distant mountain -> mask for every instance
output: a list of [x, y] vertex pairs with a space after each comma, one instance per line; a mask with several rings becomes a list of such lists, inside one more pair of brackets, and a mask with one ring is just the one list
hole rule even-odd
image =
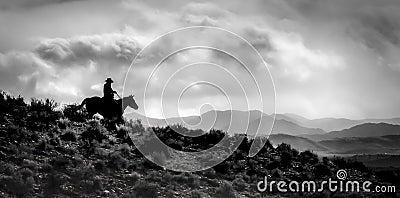
[[[303, 127], [296, 124], [292, 122], [282, 119], [276, 119], [271, 134], [280, 134], [297, 135], [301, 135], [306, 134], [310, 135], [319, 134], [325, 134], [326, 132], [321, 129], [309, 128]], [[254, 136], [257, 131], [257, 126], [260, 126], [259, 133], [259, 135], [261, 131], [261, 135], [269, 135], [265, 133], [268, 132], [270, 128], [269, 128], [273, 119], [269, 116], [263, 116], [262, 118], [254, 120], [254, 121], [250, 123], [250, 126], [247, 134], [250, 136]]]
[[[226, 131], [231, 134], [238, 133], [246, 133], [250, 136], [255, 136], [258, 131], [258, 135], [269, 135], [273, 120], [273, 116], [268, 115], [260, 111], [255, 110], [249, 111], [227, 110], [225, 111], [209, 111], [199, 116], [194, 116], [178, 118], [159, 119], [151, 118], [147, 119], [145, 116], [135, 113], [129, 114], [127, 118], [134, 118], [141, 119], [143, 124], [146, 126], [164, 126], [168, 124], [182, 124], [187, 127], [193, 129], [201, 129], [206, 131], [212, 128]], [[289, 118], [285, 119], [276, 119], [273, 126], [272, 134], [276, 134], [280, 133], [293, 135], [312, 134], [325, 134], [326, 132], [321, 129], [303, 127], [288, 120]]]
[[345, 129], [341, 131], [335, 131], [325, 134], [325, 136], [338, 137], [372, 137], [390, 135], [400, 135], [400, 127], [399, 125], [395, 125], [384, 123], [365, 123], [367, 124], [363, 124], [352, 127], [348, 129]]
[[[296, 114], [286, 113], [284, 114], [275, 114], [275, 118], [278, 120], [286, 120], [302, 126], [304, 126], [303, 123], [305, 123], [309, 121], [310, 120], [306, 118]], [[272, 114], [271, 116], [273, 116]]]
[[300, 136], [308, 138], [315, 141], [327, 140], [336, 139], [334, 138], [355, 137], [375, 137], [389, 135], [400, 135], [400, 125], [395, 125], [384, 123], [365, 123], [367, 124], [362, 124], [346, 129], [339, 131], [333, 131], [325, 134], [321, 134], [311, 135], [310, 134], [302, 135]]
[[328, 118], [314, 119], [310, 120], [300, 116], [298, 116], [294, 114], [280, 114], [281, 118], [295, 123], [301, 126], [309, 128], [318, 128], [323, 129], [323, 130], [328, 132], [333, 131], [337, 131], [350, 128], [354, 126], [366, 123], [386, 123], [391, 124], [400, 125], [400, 118], [382, 119], [372, 119], [354, 120], [343, 118]]
[[[312, 120], [293, 114], [276, 114], [276, 118], [269, 140], [275, 145], [284, 142], [301, 151], [306, 150], [311, 150], [322, 153], [331, 154], [370, 154], [391, 153], [400, 154], [400, 126], [386, 123], [363, 123], [365, 121], [371, 121], [375, 122], [380, 120], [376, 119], [357, 121], [346, 119], [327, 118], [325, 119]], [[243, 133], [246, 131], [249, 136], [254, 136], [258, 130], [260, 136], [264, 135], [267, 136], [273, 121], [273, 116], [265, 114], [260, 111], [210, 111], [205, 113], [200, 116], [193, 116], [178, 118], [169, 118], [165, 120], [161, 119], [147, 118], [139, 114], [131, 114], [130, 117], [140, 118], [145, 126], [164, 126], [168, 124], [175, 124], [185, 122], [183, 125], [193, 129], [199, 129], [208, 130], [212, 128], [228, 131], [230, 133]], [[328, 132], [327, 134], [323, 129], [303, 127], [302, 123], [310, 123], [327, 124], [328, 128], [333, 128], [339, 125], [344, 126], [362, 123], [346, 129]], [[393, 123], [397, 119], [391, 119]], [[315, 125], [310, 125], [304, 124], [307, 126], [317, 126]]]
[[284, 134], [272, 134], [269, 138], [270, 142], [275, 146], [282, 143], [286, 143], [291, 145], [294, 148], [301, 151], [308, 150], [315, 151], [319, 153], [332, 154], [342, 155], [343, 154], [350, 154], [354, 155], [361, 154], [382, 154], [386, 153], [391, 154], [400, 154], [400, 144], [397, 143], [400, 141], [400, 135], [393, 135], [377, 137], [358, 137], [336, 138], [331, 140], [315, 141], [302, 137], [293, 136]]

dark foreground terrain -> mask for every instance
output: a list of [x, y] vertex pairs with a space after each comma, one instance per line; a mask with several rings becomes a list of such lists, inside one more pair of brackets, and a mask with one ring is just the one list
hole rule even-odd
[[[324, 192], [282, 193], [277, 191], [265, 193], [258, 192], [256, 184], [267, 175], [269, 180], [298, 181], [310, 180], [323, 181], [329, 178], [336, 179], [336, 173], [340, 168], [347, 171], [347, 179], [361, 181], [369, 180], [375, 185], [391, 185], [399, 187], [400, 181], [400, 171], [393, 168], [370, 170], [360, 162], [338, 158], [320, 158], [311, 151], [300, 152], [283, 143], [274, 148], [269, 142], [253, 159], [246, 156], [253, 140], [246, 138], [235, 152], [227, 160], [211, 169], [192, 173], [182, 173], [165, 170], [146, 159], [136, 148], [129, 137], [131, 133], [146, 132], [140, 121], [128, 121], [116, 128], [114, 124], [88, 118], [85, 112], [74, 105], [65, 106], [59, 111], [54, 101], [32, 99], [28, 105], [22, 97], [13, 97], [1, 92], [0, 99], [0, 197], [26, 196], [53, 197], [162, 197], [400, 197], [397, 193], [335, 192], [322, 191]], [[215, 130], [205, 133], [201, 131], [192, 131], [179, 126], [173, 126], [190, 133], [204, 133], [200, 142], [178, 135], [169, 127], [151, 128], [161, 140], [175, 149], [189, 151], [206, 149], [226, 135], [222, 131]], [[161, 161], [167, 161], [168, 154], [153, 156]]]

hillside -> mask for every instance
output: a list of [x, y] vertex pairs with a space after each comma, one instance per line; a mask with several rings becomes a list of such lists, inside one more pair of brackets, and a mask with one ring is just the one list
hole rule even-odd
[[330, 140], [319, 141], [318, 143], [325, 147], [327, 147], [331, 153], [344, 154], [381, 154], [385, 153], [396, 154], [400, 154], [400, 146], [398, 142], [400, 141], [400, 135], [387, 135], [389, 136], [371, 137], [357, 137], [337, 138]]
[[[199, 130], [192, 130], [179, 126], [144, 128], [140, 121], [127, 121], [120, 125], [103, 120], [98, 120], [88, 117], [84, 109], [80, 109], [77, 105], [69, 105], [59, 109], [54, 101], [33, 99], [27, 105], [23, 98], [9, 96], [2, 92], [0, 98], [0, 170], [0, 193], [2, 197], [262, 197], [288, 197], [294, 194], [276, 192], [260, 193], [255, 184], [266, 175], [272, 180], [322, 181], [335, 176], [338, 169], [346, 169], [349, 179], [362, 180], [369, 180], [376, 184], [388, 184], [399, 185], [394, 181], [400, 181], [395, 174], [393, 180], [387, 180], [385, 176], [379, 172], [371, 172], [361, 163], [341, 158], [321, 158], [309, 151], [298, 151], [287, 144], [280, 144], [275, 147], [268, 142], [253, 159], [247, 156], [250, 146], [255, 140], [246, 137], [232, 155], [221, 163], [206, 170], [189, 173], [184, 173], [166, 170], [148, 160], [132, 142], [131, 135], [152, 132], [169, 147], [185, 152], [201, 151], [213, 146], [225, 137], [232, 138], [222, 131], [214, 130], [206, 132]], [[355, 195], [352, 193], [323, 191], [325, 192], [305, 192], [295, 196], [300, 197], [320, 196], [345, 197]], [[171, 161], [168, 150], [164, 153], [150, 153], [147, 157], [171, 164], [180, 162]], [[147, 139], [142, 146], [150, 150], [154, 139]], [[202, 136], [192, 137], [180, 135], [176, 130], [185, 134], [197, 134]], [[399, 194], [381, 194], [380, 197], [395, 197]], [[360, 193], [356, 194], [368, 198], [371, 193]]]
[[370, 167], [379, 168], [386, 168], [387, 170], [387, 167], [400, 167], [400, 155], [390, 155], [386, 154], [372, 155], [368, 155], [362, 154], [364, 155], [356, 155], [349, 158], [349, 159], [356, 160], [362, 162], [368, 166]]
[[274, 134], [270, 136], [269, 135], [269, 140], [272, 144], [276, 146], [283, 143], [289, 144], [294, 148], [297, 150], [302, 151], [308, 150], [317, 151], [322, 151], [329, 152], [328, 148], [325, 147], [317, 142], [315, 142], [306, 138], [305, 138], [294, 136], [283, 134]]

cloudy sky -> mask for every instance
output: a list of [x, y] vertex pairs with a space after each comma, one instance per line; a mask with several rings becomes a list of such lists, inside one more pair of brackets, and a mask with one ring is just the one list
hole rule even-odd
[[[295, 113], [310, 118], [333, 117], [362, 118], [377, 118], [400, 117], [400, 0], [334, 0], [330, 1], [316, 0], [261, 0], [248, 2], [227, 0], [211, 1], [151, 1], [53, 0], [0, 0], [0, 89], [15, 95], [21, 94], [26, 97], [52, 98], [63, 103], [81, 102], [83, 98], [102, 94], [102, 85], [106, 77], [111, 77], [115, 80], [114, 87], [121, 94], [126, 74], [133, 58], [157, 37], [178, 28], [203, 25], [222, 28], [236, 33], [251, 43], [266, 61], [275, 86], [276, 94], [276, 109], [278, 113]], [[140, 112], [155, 117], [161, 117], [160, 98], [164, 100], [164, 111], [178, 111], [184, 115], [197, 114], [204, 103], [219, 109], [226, 109], [229, 99], [237, 104], [233, 108], [245, 110], [249, 105], [244, 105], [242, 85], [247, 91], [250, 109], [271, 110], [272, 99], [271, 82], [267, 75], [259, 82], [265, 98], [261, 107], [249, 74], [230, 57], [217, 52], [201, 49], [188, 50], [165, 62], [149, 81], [152, 60], [182, 43], [178, 38], [158, 43], [141, 58], [141, 65], [130, 71], [127, 93], [134, 93], [140, 107], [144, 106], [145, 87], [148, 79], [150, 88], [146, 96], [146, 108], [140, 108]], [[211, 44], [222, 43], [236, 54], [244, 54], [257, 79], [269, 71], [257, 71], [262, 66], [247, 55], [249, 49], [236, 42], [218, 34], [207, 34]], [[182, 69], [186, 65], [194, 62], [213, 62], [224, 66], [216, 68], [209, 64], [199, 64]], [[165, 96], [158, 96], [166, 83]], [[180, 94], [185, 95], [178, 105], [176, 100]], [[209, 84], [192, 84], [199, 81], [213, 82]], [[226, 93], [211, 84], [219, 84]], [[235, 77], [242, 83], [236, 84]], [[181, 73], [173, 74], [181, 68]], [[171, 77], [170, 84], [165, 81]]]

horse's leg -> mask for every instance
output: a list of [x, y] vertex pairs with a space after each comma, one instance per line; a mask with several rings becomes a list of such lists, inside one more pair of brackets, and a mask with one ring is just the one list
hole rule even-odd
[[119, 124], [123, 124], [124, 123], [124, 119], [123, 119], [122, 115], [119, 115], [117, 118], [116, 123]]
[[94, 118], [93, 117], [95, 113], [96, 112], [90, 111], [88, 111], [88, 114], [90, 118]]

